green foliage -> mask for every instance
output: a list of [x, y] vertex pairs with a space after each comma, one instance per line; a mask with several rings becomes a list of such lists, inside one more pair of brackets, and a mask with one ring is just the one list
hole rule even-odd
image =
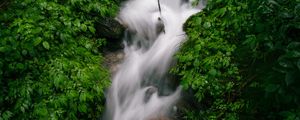
[[226, 1], [218, 0], [209, 0], [205, 9], [200, 13], [190, 18], [185, 25], [185, 30], [188, 35], [188, 40], [177, 55], [178, 63], [173, 72], [181, 77], [181, 82], [185, 89], [192, 88], [195, 97], [198, 101], [199, 106], [192, 111], [187, 109], [185, 119], [255, 119], [259, 118], [264, 119], [299, 119], [300, 99], [300, 80], [300, 71], [299, 67], [300, 55], [300, 49], [299, 35], [300, 31], [299, 14], [300, 1], [277, 1], [271, 0], [267, 1], [263, 0], [253, 1], [238, 1], [230, 0]]
[[102, 58], [100, 53], [101, 47], [105, 44], [105, 40], [96, 36], [95, 21], [107, 17], [114, 16], [117, 10], [117, 4], [107, 0], [65, 0], [61, 1], [57, 0], [12, 0], [6, 10], [0, 12], [0, 18], [0, 94], [0, 120], [23, 119], [97, 119], [103, 110], [104, 100], [104, 90], [109, 84], [108, 71], [101, 66]]

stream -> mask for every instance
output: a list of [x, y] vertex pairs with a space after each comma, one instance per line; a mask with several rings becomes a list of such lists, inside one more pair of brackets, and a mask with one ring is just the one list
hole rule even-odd
[[179, 86], [172, 87], [168, 75], [168, 71], [174, 60], [173, 56], [179, 48], [181, 43], [187, 38], [183, 30], [183, 25], [190, 16], [200, 11], [202, 5], [192, 6], [192, 2], [187, 0], [129, 0], [124, 3], [116, 19], [124, 26], [127, 28], [123, 41], [124, 47], [124, 59], [113, 74], [112, 83], [108, 91], [106, 98], [106, 112], [104, 116], [104, 120], [145, 120], [168, 119], [176, 107], [175, 104], [180, 99], [181, 91], [181, 87]]

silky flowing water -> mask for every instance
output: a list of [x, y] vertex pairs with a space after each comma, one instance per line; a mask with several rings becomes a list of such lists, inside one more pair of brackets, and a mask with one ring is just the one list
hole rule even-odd
[[106, 111], [104, 119], [109, 120], [151, 120], [169, 116], [176, 102], [180, 97], [181, 90], [180, 86], [173, 90], [170, 86], [170, 80], [168, 80], [167, 74], [172, 63], [174, 54], [178, 50], [180, 45], [185, 39], [185, 34], [183, 30], [183, 25], [189, 16], [198, 12], [201, 10], [201, 4], [197, 7], [193, 7], [191, 2], [187, 0], [128, 0], [122, 7], [117, 18], [118, 21], [127, 28], [124, 40], [124, 47], [125, 59], [116, 73], [114, 73], [111, 87], [108, 91], [107, 98]]

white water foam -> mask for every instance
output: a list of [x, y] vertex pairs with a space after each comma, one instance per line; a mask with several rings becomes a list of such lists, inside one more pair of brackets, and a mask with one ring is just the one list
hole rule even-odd
[[[193, 7], [189, 1], [177, 0], [160, 0], [158, 5], [158, 0], [128, 0], [123, 6], [117, 18], [119, 22], [128, 28], [127, 33], [124, 39], [124, 45], [125, 59], [119, 69], [113, 77], [112, 84], [108, 92], [107, 99], [105, 119], [112, 120], [151, 120], [156, 119], [162, 116], [168, 116], [170, 110], [179, 98], [181, 90], [179, 86], [175, 91], [170, 90], [166, 84], [167, 78], [165, 77], [171, 64], [173, 56], [178, 49], [180, 45], [185, 39], [185, 34], [183, 30], [183, 24], [188, 18], [190, 16], [200, 11], [202, 9]], [[161, 11], [158, 9], [160, 5]]]

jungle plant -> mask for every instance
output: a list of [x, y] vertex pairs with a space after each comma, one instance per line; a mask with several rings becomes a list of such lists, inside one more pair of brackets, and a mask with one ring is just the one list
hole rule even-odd
[[105, 39], [97, 37], [97, 31], [94, 26], [96, 21], [105, 17], [113, 17], [118, 9], [117, 3], [105, 0], [11, 0], [9, 5], [5, 10], [1, 10], [0, 17], [0, 94], [0, 120], [23, 119], [98, 119], [104, 108], [104, 90], [109, 84], [108, 72], [102, 65], [101, 47], [106, 43]]
[[255, 119], [299, 119], [300, 101], [299, 102], [300, 71], [299, 67], [300, 53], [300, 42], [297, 36], [300, 33], [299, 12], [300, 5], [299, 0], [291, 1], [282, 1], [272, 0], [266, 1], [262, 0], [254, 1], [241, 1], [229, 0], [225, 1], [219, 0], [209, 0], [207, 6], [203, 11], [192, 17], [189, 20], [185, 25], [185, 30], [189, 38], [182, 47], [181, 51], [177, 54], [178, 62], [177, 66], [173, 69], [173, 73], [180, 76], [182, 85], [187, 89], [192, 89], [194, 95], [198, 102], [193, 106], [194, 110], [182, 110], [187, 114], [183, 117], [190, 119]]

